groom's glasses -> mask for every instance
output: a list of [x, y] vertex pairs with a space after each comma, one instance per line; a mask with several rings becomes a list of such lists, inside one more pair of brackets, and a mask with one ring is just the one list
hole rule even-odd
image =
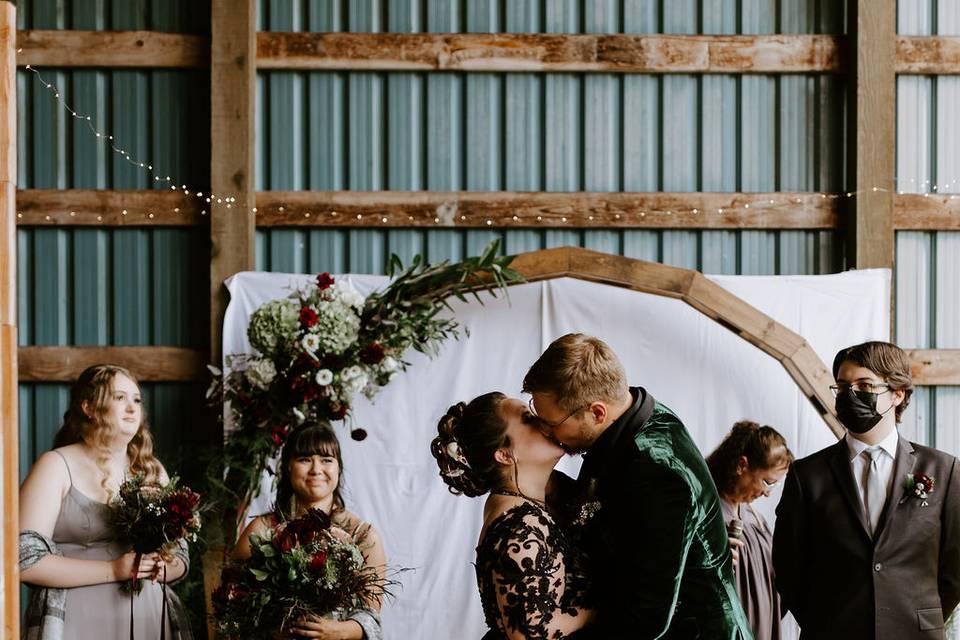
[[528, 410], [531, 415], [535, 417], [544, 425], [551, 428], [556, 428], [560, 426], [573, 416], [589, 407], [589, 404], [579, 408], [568, 415], [561, 421], [554, 423], [546, 420], [538, 414], [534, 404], [534, 400], [532, 396], [528, 402]]

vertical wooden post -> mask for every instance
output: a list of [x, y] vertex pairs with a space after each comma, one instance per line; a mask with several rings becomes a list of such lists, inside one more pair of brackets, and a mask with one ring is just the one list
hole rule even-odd
[[849, 4], [849, 42], [851, 49], [847, 52], [851, 67], [849, 88], [850, 104], [849, 146], [850, 188], [857, 192], [847, 230], [848, 265], [858, 268], [893, 268], [894, 254], [893, 204], [895, 165], [896, 87], [895, 63], [896, 47], [896, 0], [852, 0]]
[[16, 7], [9, 0], [0, 0], [0, 435], [0, 511], [5, 515], [0, 535], [0, 556], [2, 564], [2, 592], [3, 600], [0, 627], [5, 638], [19, 638], [19, 604], [18, 539], [19, 532], [18, 503], [19, 470], [18, 465], [18, 395], [16, 265], [16, 124]]
[[[232, 274], [254, 268], [255, 227], [253, 209], [255, 205], [254, 177], [256, 62], [256, 0], [211, 0], [211, 193], [218, 197], [211, 198], [209, 212], [211, 216], [210, 309], [210, 343], [211, 363], [220, 368], [222, 356], [222, 323], [229, 296], [222, 282]], [[213, 549], [204, 556], [204, 575], [206, 602], [210, 612], [210, 595], [218, 580], [223, 549]], [[223, 433], [211, 433], [211, 442], [217, 447]], [[215, 637], [210, 623], [208, 630], [210, 637]]]

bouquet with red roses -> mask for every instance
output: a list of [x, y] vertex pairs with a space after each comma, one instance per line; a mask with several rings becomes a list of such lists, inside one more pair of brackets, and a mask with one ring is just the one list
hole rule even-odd
[[226, 566], [221, 574], [221, 584], [213, 593], [213, 615], [219, 634], [229, 638], [271, 638], [304, 615], [341, 616], [353, 610], [367, 608], [385, 595], [391, 582], [384, 577], [380, 568], [367, 566], [359, 546], [335, 534], [328, 515], [317, 509], [311, 509], [299, 518], [281, 523], [261, 536], [251, 536], [251, 557], [247, 561]]
[[[115, 539], [139, 554], [158, 552], [168, 560], [172, 559], [174, 550], [181, 540], [195, 541], [202, 525], [199, 510], [201, 496], [189, 488], [178, 486], [178, 479], [175, 475], [166, 485], [146, 484], [143, 475], [137, 475], [121, 484], [118, 494], [111, 500], [109, 520]], [[143, 585], [142, 579], [132, 579], [120, 586], [139, 594]]]

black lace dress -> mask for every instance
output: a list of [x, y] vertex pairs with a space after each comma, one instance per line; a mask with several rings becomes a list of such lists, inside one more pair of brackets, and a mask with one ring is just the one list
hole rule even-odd
[[511, 631], [529, 640], [572, 638], [585, 640], [590, 637], [586, 630], [577, 631], [590, 608], [586, 579], [582, 571], [579, 556], [547, 511], [537, 503], [525, 502], [510, 509], [491, 523], [477, 549], [476, 573], [486, 622], [490, 630], [482, 640], [506, 639]]

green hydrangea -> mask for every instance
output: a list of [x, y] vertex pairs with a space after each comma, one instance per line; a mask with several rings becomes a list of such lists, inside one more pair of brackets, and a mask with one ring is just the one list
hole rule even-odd
[[299, 329], [299, 304], [293, 299], [282, 299], [268, 302], [260, 306], [251, 318], [248, 330], [248, 337], [252, 346], [264, 355], [270, 356], [274, 354], [278, 348], [295, 340]]

